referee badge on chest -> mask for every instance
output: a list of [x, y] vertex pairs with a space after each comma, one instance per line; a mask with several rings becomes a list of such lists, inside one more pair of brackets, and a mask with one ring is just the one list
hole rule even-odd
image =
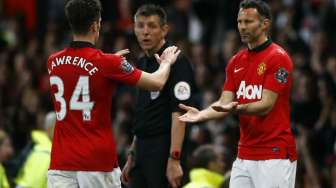
[[152, 91], [151, 90], [150, 95], [151, 100], [154, 100], [158, 98], [160, 94], [160, 91]]
[[258, 65], [257, 72], [259, 76], [265, 73], [266, 69], [266, 64], [263, 62]]

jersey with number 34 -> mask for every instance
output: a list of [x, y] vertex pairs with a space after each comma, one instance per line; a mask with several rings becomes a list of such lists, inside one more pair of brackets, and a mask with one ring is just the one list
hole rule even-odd
[[57, 117], [53, 141], [51, 161], [50, 169], [63, 170], [86, 171], [110, 171], [118, 165], [114, 139], [112, 132], [111, 110], [112, 102], [112, 94], [117, 82], [121, 82], [130, 85], [135, 85], [140, 77], [141, 73], [138, 69], [134, 68], [125, 60], [119, 57], [111, 54], [106, 54], [92, 47], [69, 47], [50, 56], [47, 65], [50, 81], [50, 89]]

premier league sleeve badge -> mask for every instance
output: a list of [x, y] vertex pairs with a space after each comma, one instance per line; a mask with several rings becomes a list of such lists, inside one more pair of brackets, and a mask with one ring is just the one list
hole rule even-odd
[[280, 83], [287, 83], [288, 80], [287, 79], [289, 74], [287, 70], [284, 68], [282, 67], [281, 66], [275, 74], [275, 79]]
[[127, 60], [123, 60], [120, 66], [121, 66], [121, 70], [125, 73], [129, 74], [133, 72], [134, 68], [133, 67]]

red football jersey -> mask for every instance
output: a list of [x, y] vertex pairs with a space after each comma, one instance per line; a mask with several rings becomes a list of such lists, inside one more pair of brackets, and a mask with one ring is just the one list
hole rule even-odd
[[83, 171], [112, 171], [118, 164], [115, 146], [115, 142], [113, 137], [111, 116], [112, 94], [117, 82], [120, 82], [131, 85], [135, 85], [141, 76], [141, 71], [133, 67], [125, 60], [118, 56], [110, 54], [106, 54], [99, 50], [94, 48], [92, 44], [85, 42], [72, 42], [70, 47], [51, 55], [48, 60], [47, 68], [49, 73], [51, 94], [53, 100], [57, 118], [52, 147], [50, 169], [60, 170]]
[[226, 80], [224, 85], [224, 89], [233, 92], [237, 101], [241, 104], [256, 102], [262, 99], [262, 90], [267, 89], [272, 91], [278, 93], [278, 98], [271, 111], [266, 116], [246, 115], [239, 115], [240, 123], [240, 139], [238, 149], [238, 157], [242, 159], [253, 160], [281, 159], [288, 158], [291, 160], [297, 160], [295, 142], [290, 126], [289, 101], [290, 93], [292, 82], [292, 72], [293, 66], [290, 58], [283, 48], [269, 41], [260, 46], [255, 50], [250, 50], [244, 49], [237, 53], [230, 61], [226, 70]]

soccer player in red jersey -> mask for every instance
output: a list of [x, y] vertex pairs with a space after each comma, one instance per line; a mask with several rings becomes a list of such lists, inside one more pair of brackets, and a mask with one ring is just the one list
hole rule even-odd
[[50, 80], [50, 88], [57, 119], [53, 140], [50, 169], [48, 173], [48, 187], [56, 188], [89, 187], [98, 187], [102, 188], [113, 187], [121, 187], [120, 177], [121, 173], [118, 164], [114, 140], [112, 132], [111, 112], [112, 94], [117, 82], [136, 86], [150, 90], [161, 90], [168, 78], [170, 67], [175, 61], [180, 52], [176, 47], [169, 47], [165, 49], [160, 57], [156, 54], [156, 58], [160, 63], [159, 69], [152, 73], [143, 72], [129, 64], [122, 56], [104, 53], [94, 47], [99, 35], [101, 20], [101, 5], [99, 0], [71, 0], [66, 3], [65, 12], [73, 33], [73, 41], [68, 48], [50, 55], [47, 66]]
[[271, 25], [271, 11], [269, 6], [265, 2], [257, 0], [245, 0], [241, 2], [237, 20], [240, 34], [242, 42], [246, 43], [248, 48], [240, 51], [232, 57], [226, 69], [226, 79], [220, 99], [205, 109], [201, 111], [195, 108], [181, 104], [180, 107], [188, 112], [178, 118], [182, 121], [189, 122], [195, 122], [224, 117], [232, 113], [238, 114], [240, 121], [240, 139], [238, 147], [238, 154], [237, 158], [233, 164], [230, 182], [230, 188], [269, 188], [273, 187], [286, 188], [293, 188], [295, 183], [296, 165], [297, 158], [294, 137], [290, 128], [289, 107], [289, 99], [292, 82], [292, 71], [293, 67], [291, 59], [284, 49], [272, 42], [268, 36], [268, 32]]

